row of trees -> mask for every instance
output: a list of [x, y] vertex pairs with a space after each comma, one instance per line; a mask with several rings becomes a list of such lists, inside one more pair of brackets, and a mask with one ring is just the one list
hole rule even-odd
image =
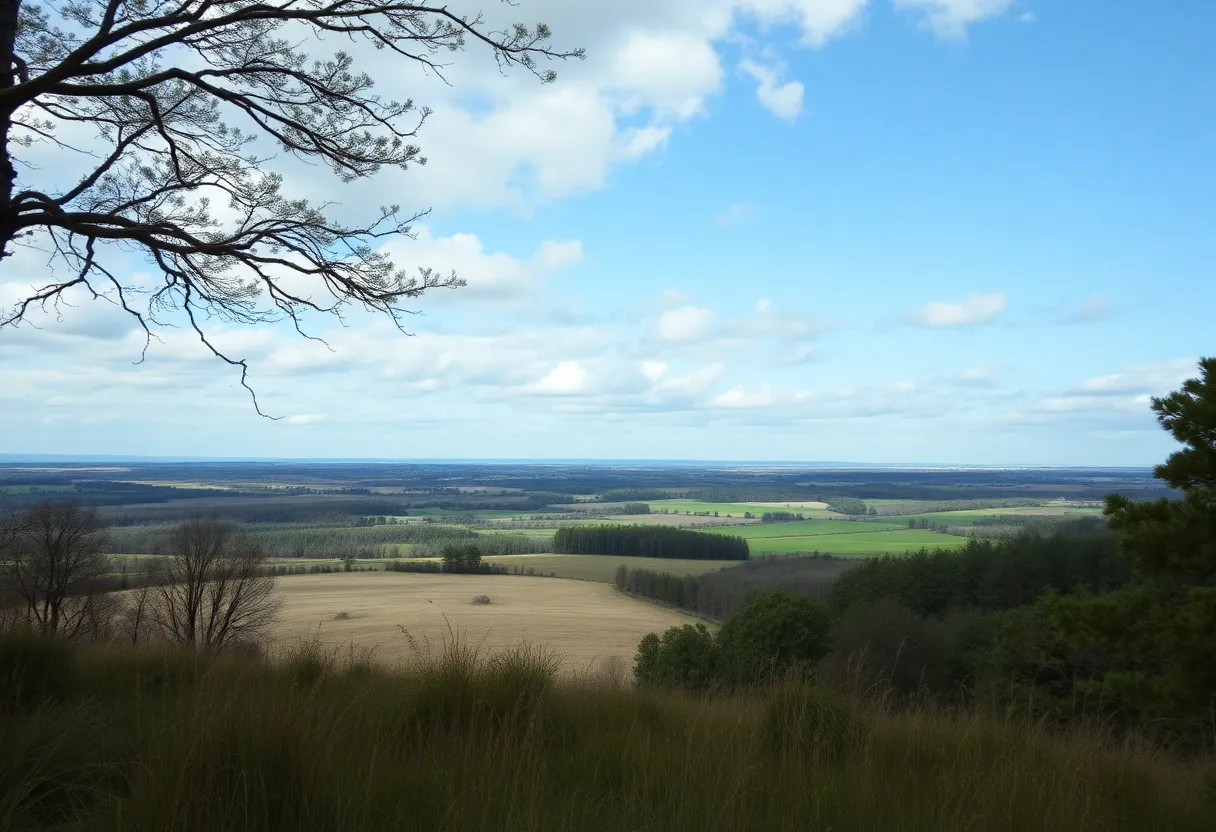
[[[1121, 730], [1134, 730], [1183, 747], [1211, 746], [1216, 740], [1216, 552], [1216, 359], [1203, 359], [1200, 378], [1188, 380], [1178, 392], [1151, 402], [1160, 422], [1183, 447], [1154, 472], [1183, 498], [1136, 502], [1117, 494], [1106, 499], [1105, 517], [1109, 525], [1044, 534], [1031, 530], [1005, 541], [971, 541], [960, 551], [936, 551], [867, 560], [843, 574], [815, 610], [795, 613], [766, 629], [776, 643], [796, 625], [818, 632], [825, 614], [832, 623], [823, 643], [800, 657], [825, 677], [869, 691], [903, 697], [926, 694], [960, 704], [1007, 707], [1048, 722], [1080, 719]], [[697, 687], [738, 679], [722, 666], [722, 639], [734, 624], [731, 616], [717, 640], [692, 627], [649, 636], [639, 647], [635, 670], [639, 679]], [[687, 599], [690, 590], [674, 578], [649, 581], [655, 591]], [[624, 574], [620, 579], [637, 589], [648, 586], [639, 576]], [[757, 648], [774, 655], [777, 647]]]
[[605, 502], [627, 502], [671, 499], [673, 495], [660, 488], [631, 487], [627, 488], [618, 488], [605, 490], [600, 495], [600, 499]]
[[714, 560], [746, 560], [749, 555], [748, 543], [744, 538], [654, 525], [589, 525], [585, 526], [567, 526], [558, 529], [554, 537], [554, 552], [568, 554], [597, 554], [642, 557]]
[[51, 636], [104, 638], [113, 635], [116, 629], [133, 642], [159, 637], [184, 645], [212, 649], [258, 638], [277, 612], [278, 603], [273, 594], [274, 580], [262, 550], [237, 534], [233, 526], [211, 518], [190, 519], [174, 528], [170, 536], [171, 555], [156, 559], [143, 577], [143, 586], [122, 598], [113, 593], [117, 579], [110, 559], [104, 553], [109, 547], [109, 534], [96, 509], [63, 500], [44, 503], [8, 518], [0, 531], [0, 621], [10, 626], [27, 626]]
[[800, 512], [780, 511], [764, 512], [761, 517], [761, 521], [765, 523], [780, 522], [802, 521], [806, 519], [804, 513]]
[[877, 509], [872, 506], [867, 506], [865, 502], [859, 499], [840, 497], [836, 497], [827, 502], [830, 509], [837, 513], [852, 516], [861, 516], [866, 515], [877, 516]]

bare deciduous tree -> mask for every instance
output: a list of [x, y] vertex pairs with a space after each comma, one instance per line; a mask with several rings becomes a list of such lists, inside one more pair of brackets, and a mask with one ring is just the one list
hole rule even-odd
[[[176, 311], [214, 355], [239, 368], [246, 388], [246, 362], [219, 351], [204, 332], [208, 317], [248, 325], [288, 319], [301, 333], [301, 314], [311, 310], [336, 315], [352, 304], [385, 313], [401, 328], [404, 302], [434, 288], [463, 285], [457, 275], [399, 268], [375, 247], [387, 237], [406, 233], [419, 214], [404, 217], [396, 206], [385, 207], [368, 223], [348, 225], [326, 216], [328, 208], [284, 195], [281, 174], [267, 170], [271, 155], [255, 153], [255, 139], [269, 139], [287, 156], [326, 165], [345, 181], [369, 176], [385, 166], [404, 168], [426, 162], [414, 140], [430, 111], [409, 101], [386, 100], [373, 92], [373, 80], [346, 51], [318, 60], [303, 45], [319, 48], [323, 40], [369, 44], [398, 63], [390, 72], [410, 66], [442, 76], [441, 52], [457, 52], [471, 42], [493, 53], [501, 68], [520, 67], [547, 83], [555, 78], [539, 61], [582, 56], [581, 52], [550, 49], [545, 25], [489, 31], [480, 16], [467, 18], [442, 5], [384, 0], [77, 0], [38, 4], [23, 0], [0, 0], [0, 262], [19, 244], [45, 245], [54, 276], [0, 316], [0, 327], [21, 323], [31, 309], [56, 304], [72, 286], [109, 299], [133, 316], [148, 337]], [[55, 168], [68, 183], [41, 183], [19, 155], [41, 144], [56, 148], [69, 163]], [[123, 251], [144, 256], [161, 276], [150, 285], [137, 285], [122, 266]], [[321, 301], [298, 288], [300, 278], [316, 283]], [[213, 210], [212, 199], [228, 203]]]
[[95, 509], [84, 507], [76, 501], [63, 500], [43, 503], [16, 516], [12, 523], [10, 542], [0, 554], [0, 589], [12, 599], [28, 621], [45, 633], [74, 637], [96, 625], [100, 612], [98, 607], [102, 579], [110, 569], [104, 553], [107, 542], [106, 529]]
[[215, 518], [199, 518], [181, 523], [171, 535], [171, 556], [164, 559], [152, 592], [151, 614], [166, 636], [179, 644], [211, 650], [245, 641], [256, 641], [278, 613], [279, 603], [273, 594], [275, 581], [262, 550], [236, 534], [232, 526]]

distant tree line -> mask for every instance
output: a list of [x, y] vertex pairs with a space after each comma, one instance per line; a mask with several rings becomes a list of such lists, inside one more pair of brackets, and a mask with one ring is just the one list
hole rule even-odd
[[[503, 533], [477, 535], [477, 546], [483, 555], [493, 556], [548, 553], [553, 551], [553, 539], [549, 537], [538, 537], [507, 532]], [[450, 544], [433, 542], [413, 544], [410, 554], [413, 558], [430, 557], [442, 557], [444, 548]]]
[[485, 563], [481, 563], [476, 569], [456, 568], [449, 568], [446, 563], [437, 561], [390, 560], [385, 565], [386, 571], [414, 573], [437, 574], [460, 573], [472, 574], [503, 575], [510, 574], [510, 570], [503, 566]]
[[554, 552], [570, 554], [597, 554], [644, 557], [713, 560], [747, 560], [749, 553], [747, 541], [743, 538], [661, 526], [643, 525], [587, 525], [559, 527], [554, 537]]
[[627, 502], [671, 499], [672, 495], [663, 489], [638, 487], [636, 488], [617, 488], [604, 491], [600, 496], [601, 500], [605, 502]]
[[763, 523], [781, 522], [800, 521], [805, 520], [805, 516], [803, 512], [775, 511], [762, 513], [761, 519]]
[[827, 501], [828, 507], [836, 513], [853, 516], [872, 515], [877, 515], [877, 510], [873, 507], [868, 507], [864, 501], [857, 499], [837, 497]]
[[841, 574], [856, 563], [852, 560], [817, 554], [802, 556], [759, 556], [740, 564], [692, 576], [682, 576], [646, 568], [632, 568], [622, 565], [615, 572], [615, 584], [617, 589], [668, 605], [685, 609], [707, 619], [724, 620], [754, 597], [778, 589], [813, 597], [823, 597]]
[[644, 502], [627, 502], [621, 508], [620, 513], [628, 515], [643, 515], [651, 513], [651, 508], [649, 504]]

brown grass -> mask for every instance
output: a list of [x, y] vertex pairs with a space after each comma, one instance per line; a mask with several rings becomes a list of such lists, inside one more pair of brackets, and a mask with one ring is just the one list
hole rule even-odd
[[[632, 662], [639, 640], [647, 633], [695, 621], [689, 616], [630, 598], [601, 583], [518, 576], [434, 575], [411, 573], [375, 572], [296, 576], [280, 581], [278, 591], [284, 605], [272, 635], [272, 646], [281, 650], [297, 645], [302, 638], [317, 637], [327, 645], [373, 651], [374, 658], [391, 665], [413, 657], [416, 649], [436, 648], [453, 632], [490, 653], [516, 648], [522, 641], [546, 646], [562, 657], [564, 671], [581, 674], [607, 663]], [[472, 597], [484, 594], [491, 598], [489, 605], [473, 605]], [[335, 617], [345, 611], [351, 618], [335, 621]]]

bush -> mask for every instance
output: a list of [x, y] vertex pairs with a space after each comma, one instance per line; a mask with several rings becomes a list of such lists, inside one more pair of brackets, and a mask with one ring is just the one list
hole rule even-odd
[[490, 597], [486, 595], [477, 595], [473, 597], [472, 602], [475, 605], [487, 605], [491, 603]]
[[670, 628], [660, 637], [652, 632], [642, 639], [635, 659], [634, 677], [639, 684], [669, 687], [698, 692], [706, 691], [722, 683], [722, 666], [719, 648], [712, 633], [701, 623]]
[[725, 623], [717, 638], [730, 674], [736, 681], [746, 684], [761, 681], [773, 676], [781, 676], [793, 668], [810, 666], [828, 652], [831, 620], [827, 610], [816, 600], [778, 590], [755, 597]]

